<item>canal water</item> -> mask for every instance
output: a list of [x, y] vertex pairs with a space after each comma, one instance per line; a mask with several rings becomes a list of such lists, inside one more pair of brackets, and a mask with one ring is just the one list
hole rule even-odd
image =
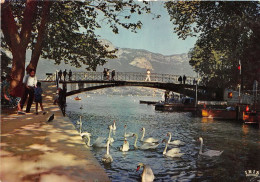
[[[79, 116], [82, 115], [83, 131], [91, 132], [91, 143], [99, 137], [108, 137], [108, 125], [112, 125], [114, 119], [116, 122], [117, 129], [112, 135], [114, 142], [110, 148], [110, 153], [114, 160], [111, 165], [104, 165], [101, 160], [103, 155], [107, 152], [105, 148], [89, 148], [96, 158], [105, 169], [111, 180], [120, 182], [125, 181], [140, 181], [141, 171], [136, 172], [136, 168], [139, 162], [150, 165], [155, 176], [155, 181], [233, 181], [235, 182], [252, 180], [253, 177], [246, 177], [245, 171], [250, 170], [260, 171], [260, 145], [259, 141], [260, 129], [232, 121], [224, 121], [194, 117], [191, 113], [167, 112], [156, 112], [153, 105], [139, 104], [139, 100], [161, 100], [161, 97], [129, 96], [107, 95], [90, 95], [84, 94], [78, 95], [83, 99], [80, 101], [75, 101], [73, 96], [68, 98], [66, 111], [68, 115], [77, 128], [79, 128], [76, 121], [79, 120]], [[123, 144], [124, 136], [124, 125], [127, 125], [126, 132], [138, 133], [140, 139], [142, 134], [141, 129], [143, 126], [146, 130], [145, 137], [153, 137], [159, 139], [160, 143], [156, 150], [134, 150], [133, 146], [135, 138], [133, 137], [128, 138], [130, 145], [130, 150], [126, 152], [119, 151], [119, 147]], [[184, 141], [185, 145], [178, 147], [184, 155], [180, 158], [176, 158], [166, 157], [162, 155], [166, 143], [161, 143], [162, 139], [168, 139], [167, 132], [172, 132], [172, 139]], [[200, 147], [198, 140], [200, 136], [204, 138], [204, 144], [203, 149], [224, 150], [223, 154], [218, 157], [205, 157], [198, 155]], [[174, 147], [175, 146], [168, 146], [168, 150]], [[137, 145], [142, 145], [139, 140]], [[256, 177], [253, 181], [257, 181]], [[80, 109], [81, 105], [83, 109]]]

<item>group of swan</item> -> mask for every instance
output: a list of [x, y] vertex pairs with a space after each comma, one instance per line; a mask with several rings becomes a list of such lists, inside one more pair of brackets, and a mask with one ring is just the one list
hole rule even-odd
[[[114, 119], [113, 124], [108, 126], [109, 131], [108, 138], [98, 137], [95, 142], [91, 146], [90, 141], [91, 134], [87, 132], [82, 132], [82, 126], [81, 115], [80, 118], [80, 122], [79, 120], [80, 128], [80, 135], [83, 139], [85, 137], [88, 139], [87, 146], [100, 147], [106, 148], [107, 149], [105, 154], [102, 158], [102, 162], [107, 163], [112, 163], [113, 159], [109, 152], [109, 145], [114, 142], [114, 140], [111, 136], [111, 132], [116, 130], [116, 123]], [[126, 131], [127, 124], [124, 127], [125, 130], [124, 135], [124, 140], [123, 145], [118, 149], [124, 152], [129, 151], [130, 147], [129, 148], [129, 143], [126, 138], [131, 136], [135, 137], [134, 148], [142, 150], [155, 149], [159, 146], [158, 139], [152, 138], [153, 137], [145, 138], [145, 128], [140, 129], [143, 132], [140, 141], [143, 141], [142, 145], [138, 146], [137, 147], [138, 134], [129, 132], [128, 134]], [[171, 141], [172, 136], [171, 132], [167, 133], [168, 138], [168, 142], [165, 138], [161, 143], [165, 143], [165, 147], [163, 151], [163, 155], [165, 156], [172, 157], [180, 157], [185, 154], [181, 152], [179, 148], [173, 148], [167, 151], [167, 150], [168, 145], [173, 145], [177, 146], [184, 145], [184, 143], [183, 142], [179, 140], [175, 140]], [[154, 177], [152, 170], [149, 166], [142, 163], [139, 163], [139, 167], [137, 169], [138, 171], [140, 167], [143, 167], [142, 180], [143, 181], [153, 181]], [[213, 150], [209, 150], [205, 152], [202, 152], [203, 141], [202, 137], [199, 137], [200, 145], [200, 147], [199, 154], [203, 156], [213, 157], [214, 156], [220, 156], [223, 152], [224, 151]], [[104, 143], [105, 139], [107, 141]]]
[[[145, 133], [145, 128], [140, 129], [143, 133], [141, 138], [140, 140], [144, 143], [140, 146], [137, 146], [138, 134], [134, 133], [126, 133], [126, 125], [125, 124], [124, 129], [125, 129], [124, 136], [124, 140], [123, 144], [119, 149], [124, 152], [128, 151], [130, 149], [128, 140], [127, 139], [130, 135], [135, 136], [134, 148], [137, 149], [143, 150], [152, 149], [156, 149], [159, 145], [158, 141], [160, 140], [151, 137], [144, 139]], [[106, 138], [98, 137], [96, 140], [93, 144], [94, 147], [106, 147], [106, 152], [102, 158], [102, 162], [105, 163], [109, 164], [113, 162], [113, 159], [109, 152], [109, 148], [110, 144], [114, 142], [114, 140], [111, 136], [111, 132], [116, 130], [116, 125], [114, 120], [112, 125], [108, 126], [109, 132], [108, 137], [106, 143], [103, 143], [105, 139]], [[171, 132], [167, 132], [167, 136], [169, 136], [168, 141], [165, 139], [161, 142], [166, 144], [162, 154], [165, 156], [170, 157], [180, 157], [185, 154], [181, 152], [179, 148], [173, 148], [167, 151], [167, 147], [172, 144], [176, 146], [183, 145], [185, 144], [183, 142], [179, 140], [175, 140], [171, 141], [172, 136]], [[137, 171], [142, 167], [143, 167], [143, 171], [141, 175], [142, 179], [142, 182], [152, 182], [155, 178], [152, 170], [150, 166], [142, 163], [139, 163], [136, 170]], [[203, 141], [203, 137], [199, 137], [200, 145], [200, 147], [199, 154], [203, 156], [213, 157], [214, 156], [220, 156], [223, 152], [224, 151], [213, 150], [209, 150], [205, 152], [202, 152]], [[83, 139], [83, 137], [87, 137], [88, 139], [87, 146], [91, 146], [90, 143], [90, 138], [91, 134], [87, 132], [82, 132], [82, 125], [81, 116], [80, 119], [80, 135]]]
[[[143, 171], [141, 175], [142, 179], [142, 182], [152, 182], [154, 179], [155, 178], [152, 170], [150, 166], [148, 165], [142, 164], [144, 163], [139, 163], [136, 170], [137, 171], [142, 167], [143, 167]], [[180, 153], [180, 149], [178, 148], [174, 148], [170, 150], [167, 151], [167, 147], [171, 140], [171, 133], [167, 133], [167, 135], [170, 135], [170, 137], [168, 141], [165, 140], [165, 138], [162, 142], [166, 143], [165, 150], [164, 148], [163, 155], [171, 157], [180, 157], [185, 153]], [[203, 140], [203, 138], [201, 137], [199, 137], [200, 145], [200, 149], [199, 154], [203, 156], [213, 157], [216, 156], [220, 156], [223, 152], [224, 151], [212, 150], [207, 150], [206, 152], [202, 152]], [[138, 136], [139, 135], [135, 134], [133, 135], [136, 136], [135, 145], [136, 148], [136, 143]], [[174, 143], [180, 144], [178, 143], [182, 144], [183, 143], [177, 142]], [[174, 140], [173, 142], [170, 144], [173, 144]]]

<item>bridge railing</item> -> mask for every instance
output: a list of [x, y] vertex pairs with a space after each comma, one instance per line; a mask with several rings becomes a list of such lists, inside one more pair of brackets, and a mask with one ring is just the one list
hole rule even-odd
[[[103, 72], [75, 72], [73, 73], [72, 74], [71, 81], [82, 81], [87, 80], [85, 81], [92, 80], [106, 80], [108, 79], [104, 77]], [[145, 81], [146, 77], [147, 77], [146, 73], [134, 72], [116, 72], [115, 75], [114, 80], [121, 81]], [[177, 83], [175, 84], [179, 83], [178, 80], [178, 79], [180, 75], [162, 74], [155, 73], [151, 73], [150, 76], [151, 81], [156, 82]], [[186, 76], [186, 84], [193, 84], [194, 77], [192, 77]], [[66, 81], [69, 81], [69, 77], [66, 77]], [[111, 74], [110, 72], [110, 76], [109, 80], [111, 80]]]

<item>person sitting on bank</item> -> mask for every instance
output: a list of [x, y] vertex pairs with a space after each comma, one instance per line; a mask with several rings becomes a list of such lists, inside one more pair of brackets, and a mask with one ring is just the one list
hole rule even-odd
[[13, 107], [17, 107], [17, 114], [24, 114], [26, 113], [22, 111], [21, 105], [20, 103], [21, 99], [20, 97], [16, 97], [11, 95], [12, 91], [11, 93], [10, 84], [11, 78], [8, 74], [6, 80], [6, 82], [1, 86], [3, 86], [2, 89], [4, 97], [8, 102], [9, 100], [9, 104]]

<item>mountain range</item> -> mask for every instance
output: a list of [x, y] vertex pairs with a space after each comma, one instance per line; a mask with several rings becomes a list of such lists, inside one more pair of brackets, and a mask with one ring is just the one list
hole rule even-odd
[[[123, 48], [117, 48], [118, 50], [116, 54], [118, 58], [114, 59], [107, 59], [107, 63], [105, 65], [97, 67], [97, 71], [102, 72], [104, 68], [114, 69], [118, 72], [146, 72], [146, 69], [150, 69], [152, 73], [168, 74], [179, 75], [194, 76], [196, 75], [189, 63], [188, 55], [184, 53], [182, 54], [164, 55], [157, 53], [150, 52], [146, 50], [139, 49]], [[58, 70], [72, 70], [72, 72], [82, 72], [86, 71], [84, 65], [80, 68], [73, 67], [68, 64], [62, 63], [56, 66], [53, 60], [40, 59], [38, 64], [37, 71], [37, 76], [40, 80], [46, 77], [46, 73], [52, 73]], [[108, 41], [104, 40], [102, 41], [107, 45], [109, 45], [108, 49], [116, 48]], [[28, 50], [27, 57], [27, 64], [29, 63], [30, 53]]]

